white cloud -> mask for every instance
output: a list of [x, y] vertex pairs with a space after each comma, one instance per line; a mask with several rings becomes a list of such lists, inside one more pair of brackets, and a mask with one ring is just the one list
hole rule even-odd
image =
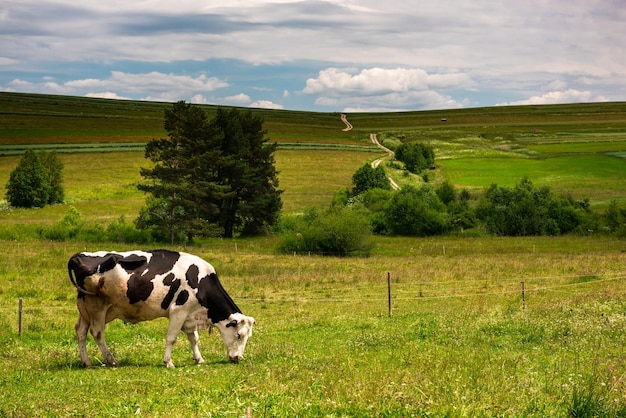
[[207, 104], [208, 102], [208, 100], [201, 94], [196, 94], [191, 97], [189, 101], [190, 103], [199, 104]]
[[202, 93], [211, 92], [217, 89], [227, 87], [229, 84], [215, 77], [209, 77], [203, 74], [195, 77], [186, 75], [168, 74], [158, 72], [142, 73], [129, 73], [118, 71], [112, 71], [110, 77], [104, 79], [90, 78], [72, 80], [60, 83], [46, 76], [41, 83], [35, 83], [18, 79], [13, 80], [7, 84], [9, 88], [15, 91], [25, 91], [37, 93], [77, 95], [83, 95], [91, 97], [98, 97], [151, 100], [164, 101], [176, 101], [192, 96], [192, 102], [205, 103]]
[[408, 69], [404, 68], [388, 69], [377, 68], [365, 69], [357, 73], [351, 73], [333, 68], [329, 68], [319, 72], [318, 77], [308, 79], [302, 92], [306, 94], [319, 95], [315, 104], [327, 106], [341, 106], [345, 109], [374, 109], [403, 110], [419, 108], [441, 108], [462, 107], [465, 102], [459, 102], [437, 91], [471, 86], [472, 82], [466, 74], [458, 73], [430, 74], [422, 69]]
[[249, 107], [254, 108], [277, 109], [283, 109], [283, 105], [277, 104], [267, 100], [260, 100], [254, 102], [249, 105]]
[[100, 98], [110, 99], [123, 100], [132, 100], [131, 98], [118, 95], [117, 93], [111, 92], [99, 92], [95, 93], [89, 93], [85, 94], [85, 97]]
[[18, 60], [6, 57], [4, 57], [0, 56], [0, 66], [6, 66], [18, 64], [19, 62]]
[[226, 103], [237, 104], [243, 104], [248, 103], [252, 100], [251, 99], [248, 95], [243, 93], [239, 93], [239, 94], [231, 96], [224, 97], [224, 99], [223, 99]]
[[563, 91], [551, 91], [541, 95], [533, 96], [527, 99], [517, 101], [501, 103], [496, 105], [537, 105], [548, 104], [571, 103], [596, 102], [608, 101], [607, 97], [593, 95], [590, 91], [580, 91], [572, 89], [570, 89]]

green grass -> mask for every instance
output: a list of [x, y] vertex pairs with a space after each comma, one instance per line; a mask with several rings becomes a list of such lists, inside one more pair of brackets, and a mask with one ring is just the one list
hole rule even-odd
[[[465, 239], [400, 240], [405, 252], [395, 252], [396, 240], [382, 239], [374, 256], [366, 259], [337, 259], [272, 255], [270, 237], [230, 243], [220, 241], [186, 249], [203, 256], [215, 264], [229, 293], [246, 313], [255, 316], [258, 323], [242, 363], [229, 364], [218, 336], [201, 335], [201, 346], [207, 365], [195, 366], [183, 337], [174, 348], [175, 371], [162, 366], [166, 320], [130, 325], [115, 321], [107, 327], [107, 338], [120, 363], [120, 368], [97, 367], [81, 370], [72, 326], [77, 315], [73, 306], [74, 291], [66, 277], [65, 259], [80, 246], [67, 243], [23, 242], [18, 245], [2, 242], [0, 269], [4, 283], [0, 296], [0, 365], [5, 371], [0, 378], [3, 397], [0, 412], [3, 416], [145, 415], [150, 416], [242, 416], [249, 407], [253, 416], [495, 416], [569, 416], [574, 410], [589, 409], [603, 416], [615, 416], [626, 408], [623, 398], [626, 382], [624, 316], [623, 242], [593, 242], [580, 238], [484, 239], [473, 242], [470, 254]], [[24, 298], [24, 334], [17, 337], [17, 297]], [[393, 317], [387, 315], [387, 271], [392, 277]], [[88, 350], [96, 366], [103, 360], [90, 336]], [[525, 310], [521, 300], [520, 281], [526, 282]], [[428, 254], [426, 250], [445, 247], [448, 251]]]
[[458, 186], [483, 189], [494, 183], [503, 186], [510, 187], [518, 183], [522, 177], [529, 177], [536, 186], [549, 186], [556, 194], [570, 194], [576, 198], [581, 199], [586, 197], [596, 204], [604, 206], [611, 200], [625, 201], [626, 195], [626, 184], [623, 180], [626, 170], [626, 160], [603, 155], [583, 155], [573, 156], [569, 155], [543, 159], [515, 158], [463, 158], [442, 160], [438, 162], [447, 180]]
[[592, 142], [581, 141], [573, 142], [559, 141], [555, 143], [541, 144], [537, 144], [529, 146], [528, 149], [544, 154], [572, 154], [579, 153], [596, 154], [612, 152], [626, 151], [626, 142], [620, 138], [608, 141], [590, 141]]

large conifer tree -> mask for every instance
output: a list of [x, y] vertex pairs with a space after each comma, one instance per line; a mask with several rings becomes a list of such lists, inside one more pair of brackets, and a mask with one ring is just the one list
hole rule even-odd
[[168, 238], [171, 243], [182, 239], [187, 240], [197, 235], [203, 236], [220, 234], [226, 237], [232, 237], [234, 232], [259, 232], [263, 226], [274, 223], [281, 207], [273, 156], [275, 145], [267, 145], [262, 126], [262, 120], [252, 117], [250, 112], [242, 113], [235, 109], [230, 110], [218, 109], [216, 118], [211, 122], [202, 108], [178, 101], [165, 114], [165, 128], [169, 133], [168, 138], [151, 140], [146, 147], [146, 157], [155, 163], [153, 168], [142, 168], [141, 175], [147, 180], [138, 187], [151, 195], [138, 220], [139, 226], [152, 228]]

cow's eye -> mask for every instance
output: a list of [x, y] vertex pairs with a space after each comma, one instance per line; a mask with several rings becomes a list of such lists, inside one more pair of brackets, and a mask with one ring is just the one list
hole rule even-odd
[[240, 340], [241, 339], [241, 335], [242, 334], [238, 333], [236, 335], [237, 340]]

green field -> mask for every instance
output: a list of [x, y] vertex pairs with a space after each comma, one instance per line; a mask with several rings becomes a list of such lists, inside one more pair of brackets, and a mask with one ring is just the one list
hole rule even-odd
[[[207, 258], [217, 267], [225, 287], [244, 312], [255, 317], [258, 323], [242, 362], [230, 365], [218, 336], [202, 334], [200, 345], [207, 364], [196, 367], [184, 337], [174, 348], [175, 370], [167, 370], [161, 363], [166, 325], [164, 320], [132, 325], [114, 322], [107, 327], [107, 340], [121, 367], [97, 367], [104, 360], [90, 337], [88, 347], [95, 368], [81, 370], [73, 327], [77, 315], [73, 301], [75, 293], [67, 278], [66, 260], [74, 251], [100, 249], [106, 245], [44, 242], [1, 242], [3, 255], [0, 266], [3, 284], [0, 296], [0, 358], [1, 416], [243, 416], [249, 407], [252, 416], [520, 416], [621, 416], [626, 410], [625, 320], [624, 242], [582, 238], [382, 239], [373, 257], [344, 259], [272, 255], [272, 237], [231, 242], [218, 241], [186, 249]], [[17, 297], [23, 297], [23, 336], [17, 336]], [[388, 316], [386, 281], [391, 273], [393, 316]], [[522, 301], [521, 282], [526, 286]]]
[[[224, 285], [243, 312], [258, 320], [242, 363], [230, 364], [218, 335], [201, 334], [201, 349], [207, 364], [195, 366], [184, 335], [174, 347], [174, 371], [162, 366], [166, 320], [131, 325], [113, 321], [107, 328], [107, 340], [121, 367], [81, 369], [73, 326], [76, 320], [75, 292], [67, 276], [67, 259], [75, 252], [107, 249], [126, 250], [130, 246], [114, 242], [96, 243], [16, 239], [0, 241], [0, 417], [62, 416], [229, 417], [288, 417], [434, 416], [463, 417], [614, 417], [626, 415], [626, 242], [608, 237], [447, 237], [425, 238], [376, 237], [376, 246], [368, 259], [275, 255], [277, 235], [235, 240], [210, 239], [192, 246], [171, 248], [196, 253], [215, 265]], [[354, 130], [345, 133], [338, 114], [263, 110], [268, 136], [279, 143], [276, 159], [285, 212], [328, 206], [336, 189], [350, 187], [352, 173], [360, 166], [384, 154], [373, 150], [368, 134], [375, 133], [384, 144], [416, 139], [433, 145], [438, 159], [432, 182], [449, 181], [476, 194], [493, 183], [510, 187], [526, 176], [538, 185], [579, 198], [589, 197], [596, 208], [604, 208], [611, 199], [626, 203], [626, 103], [590, 104], [491, 108], [381, 114], [348, 114]], [[104, 225], [119, 218], [134, 219], [145, 198], [136, 188], [140, 167], [149, 164], [134, 146], [163, 135], [163, 110], [171, 104], [0, 93], [0, 151], [13, 149], [15, 155], [0, 156], [0, 184], [5, 185], [25, 145], [70, 151], [58, 153], [64, 165], [66, 203], [29, 211], [0, 205], [0, 229], [21, 225], [35, 228], [56, 223], [74, 205], [87, 221]], [[95, 366], [104, 362], [91, 336], [87, 347]], [[18, 336], [18, 298], [23, 300], [23, 334]], [[388, 311], [387, 277], [391, 277], [392, 315]], [[414, 181], [397, 170], [389, 172], [405, 183]]]

